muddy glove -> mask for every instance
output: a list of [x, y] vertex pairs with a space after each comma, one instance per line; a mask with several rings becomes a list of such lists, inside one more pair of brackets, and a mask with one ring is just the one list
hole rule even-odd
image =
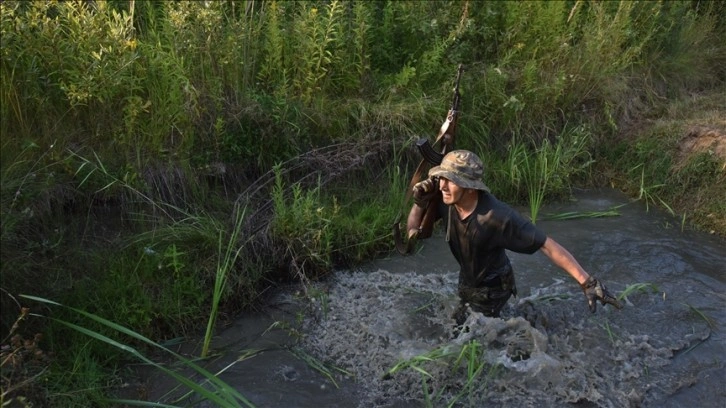
[[415, 184], [413, 188], [413, 198], [416, 205], [424, 209], [428, 207], [430, 201], [436, 194], [438, 190], [438, 183], [436, 179], [432, 178], [427, 179], [422, 181]]
[[593, 314], [596, 310], [596, 303], [599, 299], [602, 305], [609, 304], [621, 310], [622, 305], [616, 298], [612, 296], [604, 285], [594, 277], [590, 276], [581, 286], [587, 299], [589, 308]]

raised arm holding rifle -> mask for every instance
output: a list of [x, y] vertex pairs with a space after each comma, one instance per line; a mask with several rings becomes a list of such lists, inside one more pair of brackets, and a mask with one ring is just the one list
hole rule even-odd
[[[412, 177], [406, 195], [406, 202], [410, 199], [415, 184], [425, 179], [427, 169], [432, 165], [438, 165], [445, 154], [453, 150], [459, 113], [460, 99], [459, 87], [464, 65], [459, 64], [457, 71], [457, 75], [455, 83], [453, 100], [444, 122], [439, 131], [432, 148], [427, 139], [421, 139], [416, 143], [423, 157]], [[404, 243], [401, 238], [401, 234], [399, 225], [400, 217], [394, 223], [394, 236], [397, 250], [403, 255], [410, 254], [417, 240], [430, 237], [433, 230], [433, 224], [435, 220], [433, 212], [427, 214], [423, 209], [418, 228], [414, 231], [409, 230], [406, 236], [408, 240]], [[440, 202], [442, 195], [435, 191], [428, 199], [429, 201]], [[441, 153], [439, 153], [433, 149], [441, 145]]]

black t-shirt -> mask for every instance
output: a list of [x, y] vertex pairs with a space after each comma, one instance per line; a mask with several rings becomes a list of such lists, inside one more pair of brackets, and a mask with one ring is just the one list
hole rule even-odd
[[448, 234], [450, 249], [460, 265], [459, 284], [470, 287], [491, 286], [487, 284], [512, 270], [505, 249], [520, 253], [532, 254], [541, 248], [546, 239], [546, 234], [508, 205], [500, 201], [490, 193], [480, 190], [476, 208], [469, 216], [462, 220], [454, 208], [442, 203], [438, 208], [438, 214], [443, 220], [444, 233], [446, 234], [449, 223], [449, 215], [451, 215], [450, 230]]

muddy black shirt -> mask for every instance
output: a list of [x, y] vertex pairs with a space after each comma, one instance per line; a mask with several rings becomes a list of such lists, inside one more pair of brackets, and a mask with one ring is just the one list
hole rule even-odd
[[450, 223], [450, 230], [448, 234], [450, 249], [460, 265], [459, 285], [471, 287], [494, 286], [499, 277], [511, 271], [511, 266], [505, 250], [509, 250], [520, 253], [532, 254], [541, 248], [546, 239], [546, 235], [512, 208], [489, 193], [480, 190], [476, 208], [469, 216], [462, 220], [454, 208], [442, 203], [438, 208], [438, 212], [442, 219], [445, 234]]

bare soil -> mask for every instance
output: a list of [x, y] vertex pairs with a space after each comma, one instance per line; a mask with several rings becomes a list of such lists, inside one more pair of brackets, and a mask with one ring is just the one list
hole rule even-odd
[[677, 167], [683, 166], [692, 155], [702, 153], [711, 153], [717, 156], [722, 163], [722, 170], [726, 170], [726, 118], [723, 122], [723, 130], [709, 126], [692, 126], [687, 133], [682, 139], [679, 144], [678, 160]]

